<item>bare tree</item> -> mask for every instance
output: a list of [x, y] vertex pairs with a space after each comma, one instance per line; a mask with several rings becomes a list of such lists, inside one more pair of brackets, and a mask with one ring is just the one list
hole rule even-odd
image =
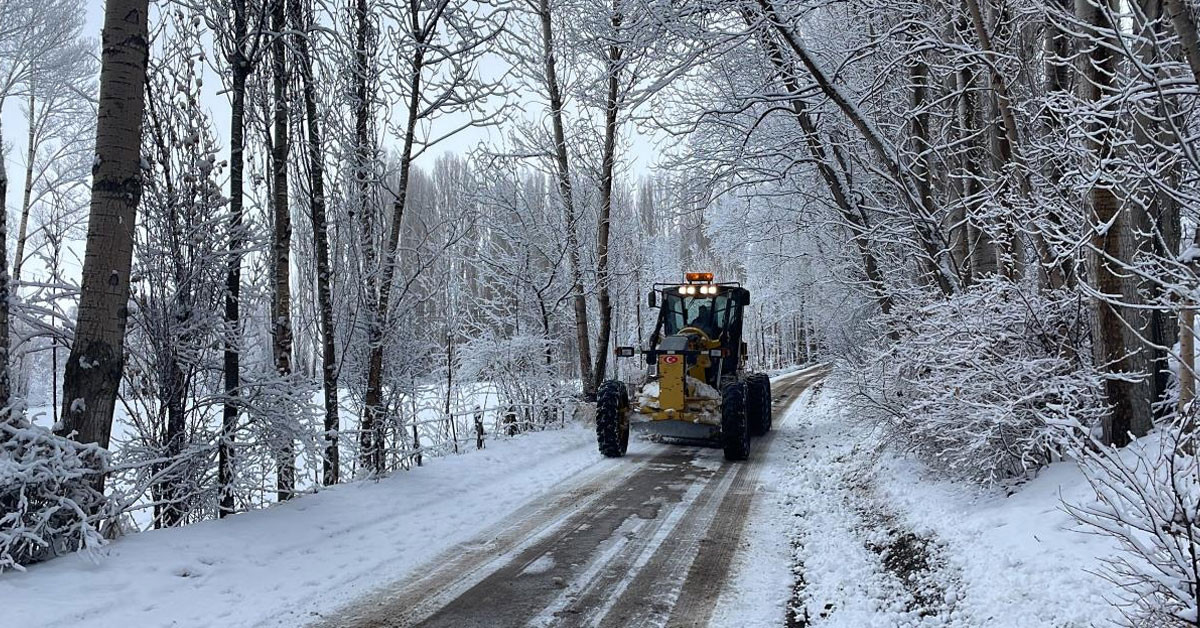
[[211, 22], [229, 65], [230, 97], [230, 182], [228, 266], [226, 280], [224, 378], [226, 399], [223, 410], [218, 462], [218, 483], [221, 487], [220, 516], [232, 514], [236, 507], [233, 490], [235, 445], [242, 382], [240, 353], [241, 323], [241, 281], [244, 238], [246, 96], [248, 79], [259, 63], [265, 40], [265, 21], [269, 13], [264, 6], [254, 12], [246, 0], [229, 0], [228, 4], [213, 5]]
[[[478, 114], [490, 98], [504, 94], [499, 83], [477, 81], [472, 75], [474, 66], [486, 52], [486, 45], [497, 37], [504, 12], [474, 13], [460, 10], [453, 0], [438, 0], [427, 8], [412, 4], [393, 17], [400, 30], [395, 43], [403, 61], [387, 69], [394, 85], [399, 87], [404, 115], [399, 137], [402, 143], [395, 175], [395, 186], [389, 186], [392, 197], [388, 230], [371, 290], [374, 296], [368, 324], [366, 379], [361, 430], [364, 435], [362, 457], [364, 468], [376, 473], [384, 471], [383, 427], [384, 408], [384, 359], [386, 334], [394, 306], [393, 295], [400, 262], [398, 257], [413, 162], [424, 149], [467, 127], [492, 123], [496, 114]], [[418, 124], [452, 112], [463, 112], [470, 120], [441, 134], [422, 133]]]

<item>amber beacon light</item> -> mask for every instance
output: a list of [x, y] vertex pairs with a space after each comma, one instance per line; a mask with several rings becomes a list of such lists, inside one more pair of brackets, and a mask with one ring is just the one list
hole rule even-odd
[[686, 282], [712, 282], [714, 275], [710, 272], [689, 272], [685, 273]]

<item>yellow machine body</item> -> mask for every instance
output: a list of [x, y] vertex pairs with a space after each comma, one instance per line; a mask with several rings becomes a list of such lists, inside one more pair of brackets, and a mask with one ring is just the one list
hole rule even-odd
[[[643, 388], [643, 394], [638, 397], [635, 410], [652, 421], [679, 421], [718, 426], [720, 422], [720, 400], [716, 392], [704, 383], [705, 372], [713, 362], [707, 354], [700, 354], [689, 368], [685, 356], [668, 354], [657, 356], [657, 391]], [[699, 338], [687, 348], [694, 350], [720, 349], [720, 342], [704, 338]]]

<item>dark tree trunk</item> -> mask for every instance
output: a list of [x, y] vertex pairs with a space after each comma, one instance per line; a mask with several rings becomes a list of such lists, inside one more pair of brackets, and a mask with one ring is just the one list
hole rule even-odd
[[[393, 202], [390, 228], [386, 248], [383, 253], [378, 285], [379, 298], [371, 315], [368, 343], [369, 353], [362, 431], [373, 434], [372, 448], [362, 452], [364, 466], [376, 473], [385, 472], [383, 438], [383, 376], [385, 337], [391, 306], [392, 286], [397, 266], [397, 255], [409, 188], [413, 152], [421, 103], [421, 78], [424, 65], [424, 42], [418, 39], [411, 63], [410, 85], [411, 91], [407, 106], [408, 115], [403, 148], [400, 159], [396, 197]], [[414, 422], [414, 440], [418, 439]]]
[[326, 443], [323, 464], [323, 484], [328, 486], [339, 483], [340, 467], [339, 442], [338, 368], [336, 354], [336, 331], [334, 325], [324, 180], [323, 147], [319, 115], [317, 109], [316, 87], [313, 76], [309, 37], [312, 33], [311, 20], [306, 16], [301, 17], [300, 0], [291, 0], [293, 27], [298, 34], [297, 47], [303, 82], [305, 112], [308, 131], [308, 148], [310, 203], [316, 264], [318, 303], [322, 342], [322, 367], [325, 419], [324, 426]]
[[[600, 189], [601, 202], [597, 236], [597, 301], [599, 313], [599, 326], [592, 383], [589, 391], [594, 393], [606, 377], [613, 316], [610, 293], [610, 274], [609, 261], [610, 239], [610, 222], [612, 210], [616, 144], [619, 127], [619, 84], [623, 53], [623, 49], [614, 42], [609, 47], [606, 61], [607, 87], [605, 103], [605, 135], [602, 158]], [[623, 19], [619, 0], [613, 0], [611, 21], [614, 37], [619, 33]]]
[[[7, 258], [7, 220], [6, 211], [0, 211], [0, 421], [6, 421], [10, 415], [11, 379], [9, 366], [9, 283], [6, 276]], [[0, 209], [6, 206], [8, 178], [3, 156], [0, 153]], [[0, 147], [3, 147], [3, 135], [0, 131]]]
[[[1139, 385], [1129, 378], [1136, 378], [1125, 333], [1124, 308], [1120, 304], [1124, 293], [1122, 263], [1127, 261], [1127, 248], [1132, 229], [1127, 212], [1123, 211], [1114, 189], [1115, 183], [1107, 173], [1115, 152], [1114, 139], [1110, 130], [1117, 122], [1115, 104], [1109, 104], [1099, 111], [1089, 135], [1090, 148], [1096, 158], [1099, 175], [1090, 193], [1092, 263], [1095, 287], [1102, 296], [1095, 301], [1097, 325], [1095, 337], [1096, 361], [1105, 376], [1105, 392], [1111, 410], [1103, 422], [1103, 440], [1110, 445], [1125, 446], [1131, 436], [1142, 436], [1148, 431], [1148, 408], [1138, 407], [1146, 404], [1145, 396], [1139, 393]], [[1084, 75], [1087, 79], [1081, 87], [1085, 101], [1099, 103], [1114, 87], [1118, 61], [1112, 49], [1098, 41], [1087, 53]], [[1094, 6], [1090, 0], [1076, 0], [1076, 10], [1085, 23], [1092, 25], [1101, 36], [1113, 28], [1106, 11]]]
[[36, 102], [34, 86], [30, 85], [28, 98], [29, 116], [29, 126], [27, 140], [27, 146], [25, 180], [15, 253], [13, 260], [12, 282], [14, 287], [13, 292], [17, 292], [16, 287], [20, 282], [27, 238], [27, 232], [33, 185], [33, 174], [36, 156], [38, 121], [35, 108]]
[[226, 277], [224, 365], [224, 390], [226, 397], [223, 408], [222, 425], [218, 453], [219, 516], [224, 517], [235, 512], [234, 478], [235, 464], [235, 441], [239, 411], [240, 381], [240, 285], [243, 237], [244, 183], [244, 121], [247, 80], [252, 67], [244, 52], [247, 35], [246, 8], [245, 0], [235, 0], [234, 9], [236, 50], [231, 54], [232, 90], [230, 145], [229, 259]]
[[[761, 33], [759, 40], [768, 58], [777, 72], [789, 98], [793, 116], [800, 128], [817, 169], [829, 190], [863, 261], [865, 275], [871, 291], [883, 314], [889, 316], [894, 306], [893, 298], [886, 292], [886, 285], [868, 240], [869, 225], [865, 211], [859, 206], [853, 194], [851, 181], [843, 164], [821, 138], [820, 132], [801, 95], [803, 91], [793, 67], [787, 60], [782, 49], [769, 33]], [[743, 18], [749, 24], [753, 23], [753, 17], [744, 13]], [[894, 330], [889, 333], [893, 339], [899, 339]]]
[[[274, 136], [271, 159], [273, 182], [272, 208], [274, 221], [272, 255], [272, 333], [274, 366], [278, 375], [288, 377], [292, 372], [293, 335], [290, 312], [291, 302], [290, 277], [291, 218], [288, 197], [288, 160], [290, 149], [289, 122], [289, 103], [287, 87], [287, 43], [282, 33], [287, 29], [285, 0], [275, 0], [272, 15], [272, 29], [276, 34], [272, 46]], [[295, 487], [295, 458], [293, 437], [286, 431], [278, 436], [277, 467], [277, 497], [280, 502], [292, 498]]]
[[565, 139], [563, 102], [556, 70], [552, 17], [549, 0], [539, 0], [539, 16], [541, 24], [545, 79], [550, 108], [555, 150], [556, 177], [565, 215], [566, 229], [566, 242], [572, 285], [572, 300], [576, 326], [576, 340], [581, 382], [585, 399], [594, 399], [596, 390], [593, 375], [587, 302], [583, 284], [577, 226], [577, 215], [574, 203], [568, 153]]
[[[372, 164], [374, 152], [370, 135], [369, 50], [372, 38], [369, 9], [366, 0], [358, 0], [356, 5], [355, 108], [355, 152], [356, 181], [359, 197], [358, 209], [361, 246], [363, 250], [363, 270], [367, 285], [364, 307], [368, 317], [373, 317], [378, 311], [379, 274], [381, 269], [377, 268], [372, 218], [371, 191], [374, 184]], [[360, 462], [364, 469], [370, 471], [382, 468], [383, 452], [382, 431], [377, 428], [377, 421], [381, 400], [382, 358], [380, 354], [380, 367], [377, 373], [372, 373], [373, 353], [369, 358], [364, 411], [359, 431]], [[373, 346], [377, 330], [376, 320], [369, 320], [369, 342]], [[373, 378], [379, 378], [379, 386], [372, 387]]]

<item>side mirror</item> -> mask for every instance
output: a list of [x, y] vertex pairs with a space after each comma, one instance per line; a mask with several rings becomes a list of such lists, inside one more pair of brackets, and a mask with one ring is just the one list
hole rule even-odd
[[746, 306], [750, 304], [750, 294], [748, 290], [743, 289], [739, 289], [736, 293], [736, 303], [741, 306]]
[[652, 290], [648, 296], [648, 306], [653, 309], [658, 307], [657, 298], [657, 291]]
[[634, 347], [626, 346], [622, 347], [617, 347], [615, 351], [616, 356], [624, 358], [634, 357], [635, 351]]

